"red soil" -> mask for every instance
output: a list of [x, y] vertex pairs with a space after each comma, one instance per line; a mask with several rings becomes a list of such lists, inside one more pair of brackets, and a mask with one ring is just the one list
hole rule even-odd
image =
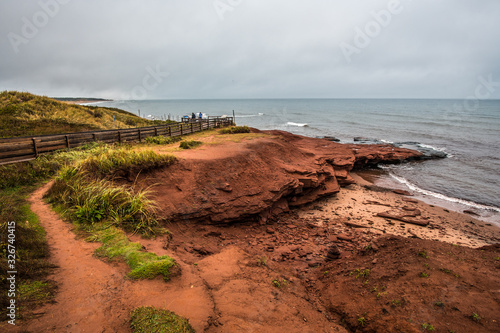
[[[417, 154], [384, 146], [343, 146], [323, 140], [311, 139], [275, 132], [281, 138], [262, 138], [217, 146], [205, 145], [197, 150], [179, 153], [180, 162], [166, 169], [141, 176], [139, 186], [153, 185], [164, 215], [169, 221], [164, 224], [173, 234], [173, 239], [159, 238], [149, 241], [130, 235], [132, 240], [141, 242], [148, 251], [173, 256], [181, 266], [182, 274], [167, 282], [160, 279], [149, 281], [131, 281], [125, 278], [127, 270], [124, 264], [106, 263], [92, 256], [97, 245], [75, 238], [70, 225], [59, 219], [41, 199], [49, 184], [38, 190], [30, 199], [32, 207], [46, 230], [56, 269], [53, 278], [59, 286], [55, 304], [48, 304], [37, 311], [42, 316], [24, 322], [21, 328], [33, 332], [57, 331], [64, 332], [129, 332], [128, 316], [133, 307], [150, 305], [171, 310], [187, 318], [198, 332], [423, 332], [423, 324], [431, 324], [437, 332], [499, 332], [500, 306], [499, 249], [494, 247], [486, 251], [456, 246], [436, 241], [380, 235], [387, 230], [379, 225], [387, 220], [371, 215], [369, 220], [355, 215], [372, 207], [350, 198], [348, 203], [339, 201], [348, 211], [324, 212], [325, 202], [318, 201], [303, 209], [289, 209], [299, 203], [311, 202], [322, 196], [340, 191], [340, 184], [346, 186], [353, 181], [348, 172], [356, 165], [375, 162], [382, 159], [397, 160]], [[443, 221], [448, 217], [431, 215], [436, 211], [419, 204], [421, 215], [430, 219], [429, 227], [412, 226], [416, 231], [408, 235], [426, 235], [419, 230], [438, 226], [439, 218]], [[481, 241], [498, 239], [498, 230], [488, 229], [488, 234], [481, 232]], [[472, 236], [487, 228], [468, 216], [475, 223]], [[380, 201], [382, 205], [394, 206], [397, 194], [392, 193], [392, 201]], [[357, 278], [358, 270], [371, 272]], [[315, 217], [316, 212], [326, 213], [321, 219]], [[472, 319], [473, 312], [481, 316], [480, 320]], [[407, 224], [399, 222], [402, 230]], [[256, 215], [260, 224], [251, 218]]]

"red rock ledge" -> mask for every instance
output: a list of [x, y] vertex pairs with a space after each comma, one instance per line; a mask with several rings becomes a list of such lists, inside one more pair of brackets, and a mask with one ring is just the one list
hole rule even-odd
[[252, 131], [256, 133], [269, 134], [262, 137], [243, 140], [237, 143], [231, 142], [218, 145], [204, 145], [200, 148], [186, 154], [178, 153], [179, 162], [166, 169], [142, 176], [138, 186], [152, 186], [162, 217], [168, 220], [193, 220], [214, 223], [231, 222], [250, 218], [264, 221], [271, 217], [287, 210], [291, 207], [303, 205], [319, 198], [337, 193], [341, 188], [354, 182], [350, 174], [351, 170], [375, 165], [379, 163], [400, 163], [405, 161], [418, 159], [423, 155], [419, 152], [389, 145], [373, 145], [341, 144], [323, 139], [311, 138], [280, 131]]

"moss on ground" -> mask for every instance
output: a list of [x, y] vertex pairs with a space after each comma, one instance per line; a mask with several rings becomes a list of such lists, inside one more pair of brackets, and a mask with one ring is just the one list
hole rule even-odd
[[175, 313], [167, 310], [159, 309], [152, 307], [139, 307], [132, 311], [131, 316], [131, 324], [132, 332], [137, 333], [194, 333], [195, 331], [190, 324], [188, 320], [175, 314]]
[[93, 234], [89, 240], [101, 242], [103, 245], [96, 250], [96, 256], [112, 259], [123, 259], [131, 269], [129, 277], [135, 279], [152, 279], [158, 276], [162, 276], [164, 280], [168, 281], [173, 273], [177, 270], [177, 264], [170, 256], [159, 256], [153, 253], [143, 251], [141, 243], [130, 242], [123, 231], [115, 227], [103, 225], [96, 225], [91, 233]]

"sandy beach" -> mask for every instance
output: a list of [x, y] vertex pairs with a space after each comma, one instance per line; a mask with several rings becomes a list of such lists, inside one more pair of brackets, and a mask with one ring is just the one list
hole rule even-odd
[[[300, 210], [297, 214], [302, 218], [311, 218], [327, 224], [333, 221], [339, 224], [347, 222], [369, 229], [372, 233], [398, 235], [398, 236], [438, 241], [476, 248], [494, 243], [500, 242], [500, 228], [491, 223], [485, 222], [467, 214], [451, 211], [445, 208], [431, 205], [408, 196], [394, 193], [393, 189], [378, 187], [363, 178], [364, 173], [361, 171], [356, 174], [352, 174], [357, 183], [345, 188], [334, 197], [323, 199]], [[377, 214], [389, 211], [406, 211], [419, 211], [419, 215], [429, 220], [429, 226], [420, 226], [392, 219], [377, 216]]]

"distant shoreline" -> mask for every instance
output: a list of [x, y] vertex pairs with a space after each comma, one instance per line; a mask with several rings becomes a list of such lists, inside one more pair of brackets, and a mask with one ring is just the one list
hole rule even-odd
[[69, 97], [51, 97], [51, 98], [59, 101], [62, 102], [70, 104], [75, 104], [94, 103], [99, 102], [114, 101], [110, 99], [94, 98], [87, 98], [79, 97], [75, 98]]

